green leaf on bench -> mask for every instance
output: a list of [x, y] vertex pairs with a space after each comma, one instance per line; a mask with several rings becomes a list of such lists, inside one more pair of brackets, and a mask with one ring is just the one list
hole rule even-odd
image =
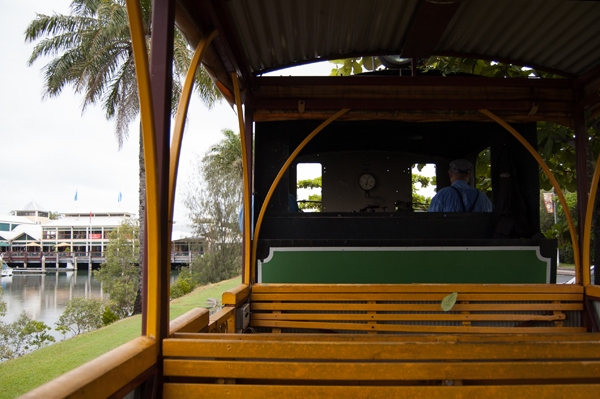
[[456, 292], [452, 292], [454, 293], [448, 295], [448, 296], [444, 297], [441, 303], [441, 307], [443, 311], [449, 311], [452, 309], [456, 302], [458, 293]]

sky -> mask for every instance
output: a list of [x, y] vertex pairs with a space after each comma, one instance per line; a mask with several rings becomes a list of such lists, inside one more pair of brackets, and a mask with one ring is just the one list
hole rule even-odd
[[[114, 134], [115, 123], [106, 119], [100, 105], [89, 106], [82, 112], [82, 96], [74, 93], [72, 88], [66, 88], [59, 96], [43, 99], [43, 68], [51, 58], [39, 59], [31, 66], [26, 65], [35, 43], [25, 43], [24, 34], [27, 25], [39, 14], [68, 14], [71, 0], [30, 0], [24, 1], [0, 0], [0, 53], [2, 57], [0, 64], [0, 214], [7, 214], [24, 206], [33, 200], [46, 210], [59, 213], [76, 209], [87, 212], [118, 208], [124, 211], [138, 213], [138, 182], [139, 122], [133, 122], [129, 130], [129, 138], [120, 151]], [[183, 201], [184, 194], [189, 188], [188, 178], [194, 169], [193, 163], [222, 138], [221, 129], [239, 130], [236, 114], [225, 101], [208, 111], [194, 95], [190, 105], [180, 160], [174, 219], [174, 230], [189, 231], [187, 214]], [[298, 75], [328, 75], [333, 65], [326, 62], [282, 71], [273, 74]]]
[[[28, 24], [39, 14], [68, 13], [71, 0], [30, 0], [22, 2], [0, 0], [0, 53], [2, 57], [0, 64], [0, 161], [1, 179], [0, 214], [7, 214], [24, 206], [33, 200], [48, 211], [61, 212], [76, 209], [87, 211], [119, 208], [125, 211], [138, 213], [138, 158], [139, 146], [137, 122], [131, 123], [129, 137], [120, 151], [116, 140], [114, 122], [107, 121], [100, 106], [90, 106], [82, 113], [82, 96], [75, 94], [71, 88], [65, 89], [59, 96], [43, 99], [43, 68], [50, 58], [37, 60], [31, 67], [26, 65], [35, 43], [25, 43], [24, 32]], [[208, 111], [197, 98], [192, 97], [182, 149], [175, 208], [176, 230], [187, 226], [187, 216], [182, 197], [188, 186], [188, 176], [194, 171], [193, 162], [222, 138], [221, 129], [238, 130], [237, 115], [225, 101]], [[122, 200], [118, 201], [120, 192]]]

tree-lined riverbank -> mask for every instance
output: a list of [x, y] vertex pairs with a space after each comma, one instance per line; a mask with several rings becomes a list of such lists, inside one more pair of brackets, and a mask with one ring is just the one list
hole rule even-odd
[[[3, 388], [0, 392], [0, 399], [9, 399], [14, 398], [63, 374], [123, 344], [139, 336], [141, 331], [141, 316], [138, 315], [121, 320], [103, 328], [77, 336], [42, 349], [17, 359], [0, 364], [0, 372]], [[170, 307], [170, 318], [173, 319], [196, 307], [207, 307], [207, 298], [221, 298], [222, 293], [240, 284], [241, 278], [237, 277], [222, 282], [198, 288], [190, 294], [172, 301]]]

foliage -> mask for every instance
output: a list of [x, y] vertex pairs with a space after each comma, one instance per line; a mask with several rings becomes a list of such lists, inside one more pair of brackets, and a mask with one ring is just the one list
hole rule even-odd
[[309, 194], [307, 201], [299, 200], [298, 203], [298, 210], [313, 210], [317, 212], [322, 212], [322, 194]]
[[12, 359], [16, 358], [43, 347], [56, 340], [47, 332], [52, 329], [41, 321], [34, 321], [24, 310], [17, 320], [12, 323], [7, 323], [0, 322], [0, 360]]
[[489, 147], [478, 154], [475, 165], [475, 187], [480, 190], [491, 198], [491, 152]]
[[[558, 248], [561, 249], [560, 254], [560, 258], [561, 262], [574, 263], [571, 235], [570, 232], [563, 207], [558, 198], [559, 197], [555, 197], [555, 207], [557, 215], [557, 223], [552, 225], [544, 231], [542, 231], [546, 238], [554, 238], [558, 240]], [[575, 193], [565, 192], [565, 199], [571, 212], [571, 215], [576, 226], [578, 222], [577, 197]]]
[[[307, 202], [298, 201], [298, 208], [301, 210], [314, 210], [318, 212], [322, 212], [322, 194], [309, 194]], [[297, 189], [322, 189], [322, 177], [316, 177], [318, 178], [301, 180], [297, 182]]]
[[170, 287], [170, 298], [173, 299], [189, 294], [197, 285], [193, 275], [189, 268], [181, 268], [181, 270], [176, 280]]
[[241, 144], [239, 135], [230, 130], [223, 130], [224, 139], [211, 148], [196, 166], [196, 170], [186, 196], [185, 203], [196, 235], [205, 238], [206, 242], [204, 255], [193, 260], [190, 268], [195, 280], [201, 284], [214, 282], [233, 277], [240, 272], [241, 262], [241, 237], [238, 214], [243, 195], [242, 180], [242, 163]]
[[376, 57], [362, 57], [358, 58], [354, 58], [335, 60], [330, 60], [331, 63], [335, 64], [335, 67], [331, 70], [330, 76], [349, 76], [352, 74], [358, 74], [363, 72], [363, 68], [368, 71], [372, 71], [378, 68], [381, 64], [380, 60]]
[[242, 179], [243, 175], [242, 149], [240, 136], [230, 129], [222, 129], [221, 133], [223, 134], [224, 138], [209, 149], [202, 160], [203, 168], [202, 173], [206, 180], [214, 176], [223, 174], [230, 175], [234, 178]]
[[322, 177], [318, 177], [314, 179], [309, 179], [301, 180], [297, 182], [297, 188], [302, 189], [307, 189], [322, 188]]
[[[0, 286], [0, 317], [4, 317], [6, 313], [6, 303], [2, 300], [3, 292], [2, 288]], [[2, 262], [0, 259], [0, 263], [3, 265], [5, 264], [3, 260]]]
[[55, 323], [56, 327], [55, 329], [65, 336], [70, 333], [76, 335], [99, 328], [103, 325], [103, 309], [104, 305], [102, 300], [95, 298], [85, 298], [79, 297], [71, 299], [67, 302], [66, 307], [63, 313], [59, 318], [58, 322]]
[[434, 70], [441, 71], [444, 76], [459, 73], [465, 73], [482, 76], [503, 78], [508, 77], [512, 78], [519, 77], [527, 77], [554, 78], [559, 76], [546, 72], [540, 71], [533, 68], [519, 66], [512, 64], [502, 63], [494, 61], [484, 60], [479, 60], [470, 58], [448, 57], [437, 57], [433, 56], [422, 63], [421, 69], [426, 72], [430, 70]]
[[102, 313], [102, 325], [106, 326], [111, 324], [116, 321], [120, 318], [113, 312], [109, 306], [104, 306], [104, 310]]
[[[431, 202], [431, 197], [426, 197], [423, 195], [418, 194], [418, 189], [416, 184], [420, 184], [420, 188], [425, 188], [432, 184], [436, 185], [435, 177], [429, 177], [412, 173], [412, 201], [414, 209], [420, 209], [424, 211], [428, 209]], [[426, 164], [417, 164], [413, 166], [413, 169], [415, 166], [420, 173]]]
[[133, 306], [136, 298], [138, 281], [138, 269], [136, 265], [139, 249], [139, 227], [136, 220], [131, 219], [125, 219], [118, 229], [111, 232], [108, 239], [110, 239], [105, 252], [106, 263], [102, 264], [100, 270], [94, 272], [96, 277], [103, 285], [103, 290], [109, 294], [111, 311], [120, 318], [129, 316], [133, 310]]
[[49, 219], [52, 220], [58, 220], [60, 218], [60, 214], [57, 212], [49, 212]]
[[[38, 14], [26, 29], [25, 37], [28, 42], [38, 41], [28, 62], [30, 66], [40, 58], [48, 56], [55, 57], [43, 68], [45, 77], [45, 95], [50, 97], [59, 95], [65, 87], [72, 86], [75, 92], [84, 94], [83, 111], [90, 104], [101, 103], [108, 120], [116, 119], [116, 136], [120, 148], [128, 136], [128, 126], [135, 118], [139, 112], [139, 103], [133, 54], [126, 9], [124, 0], [73, 0], [70, 7], [72, 12], [68, 15], [56, 14], [51, 16]], [[193, 54], [182, 34], [175, 29], [173, 98], [177, 101], [182, 87], [181, 81], [185, 75]], [[196, 76], [196, 89], [207, 106], [220, 99], [220, 94], [213, 85], [207, 73], [200, 66]], [[147, 37], [150, 37], [152, 2], [148, 0], [140, 1]]]

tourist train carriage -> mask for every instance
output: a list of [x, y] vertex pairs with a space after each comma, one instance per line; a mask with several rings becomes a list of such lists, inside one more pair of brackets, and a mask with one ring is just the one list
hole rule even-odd
[[[127, 2], [138, 75], [147, 172], [148, 257], [143, 336], [28, 394], [32, 396], [119, 397], [131, 391], [170, 398], [224, 395], [239, 397], [536, 397], [595, 397], [600, 387], [600, 340], [597, 311], [600, 291], [590, 280], [591, 215], [600, 173], [597, 166], [588, 194], [585, 124], [600, 115], [600, 3], [580, 1], [364, 0], [333, 1], [155, 0], [150, 63], [138, 2]], [[171, 140], [169, 122], [171, 39], [174, 23], [196, 50], [190, 77], [200, 61], [238, 114], [244, 158], [243, 284], [223, 295], [224, 308], [210, 317], [201, 307], [169, 323], [168, 250], [179, 152], [192, 79], [187, 80]], [[569, 220], [576, 260], [576, 284], [556, 285], [556, 243], [539, 235], [539, 167], [549, 172], [535, 149], [537, 121], [557, 122], [576, 129], [579, 227]], [[419, 75], [416, 68], [396, 76], [372, 74], [342, 77], [304, 77], [262, 76], [268, 72], [313, 61], [393, 54], [416, 61], [434, 55], [493, 60], [524, 65], [562, 76], [557, 79], [496, 78]], [[482, 150], [490, 149], [493, 213], [459, 214], [412, 212], [410, 165], [417, 163], [435, 163], [439, 188], [448, 185], [448, 163], [455, 158], [475, 159]], [[289, 212], [289, 195], [295, 196], [298, 163], [321, 163], [323, 174], [323, 213]], [[441, 311], [441, 299], [456, 291], [458, 300], [450, 312]], [[364, 174], [376, 184], [359, 185]], [[563, 193], [550, 175], [562, 203]]]

